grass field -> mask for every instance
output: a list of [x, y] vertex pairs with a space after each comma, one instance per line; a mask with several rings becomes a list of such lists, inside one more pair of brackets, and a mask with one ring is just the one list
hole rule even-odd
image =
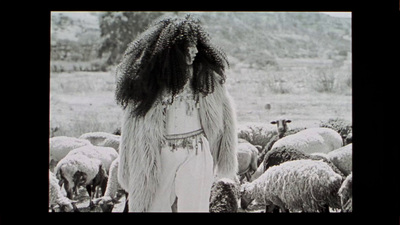
[[[238, 124], [253, 123], [266, 123], [279, 117], [285, 117], [292, 120], [291, 127], [307, 127], [318, 126], [319, 122], [331, 118], [340, 118], [351, 121], [352, 109], [351, 82], [351, 64], [347, 60], [340, 68], [334, 69], [327, 66], [332, 62], [325, 60], [288, 60], [279, 61], [280, 69], [259, 70], [243, 65], [239, 62], [235, 62], [227, 72], [227, 77], [226, 85], [235, 102], [236, 106]], [[115, 103], [114, 96], [115, 85], [113, 72], [65, 72], [61, 73], [50, 73], [50, 130], [58, 128], [55, 132], [51, 131], [51, 136], [67, 136], [78, 137], [83, 133], [96, 131], [113, 132], [120, 124], [122, 109]], [[265, 109], [266, 104], [271, 105], [269, 110]]]

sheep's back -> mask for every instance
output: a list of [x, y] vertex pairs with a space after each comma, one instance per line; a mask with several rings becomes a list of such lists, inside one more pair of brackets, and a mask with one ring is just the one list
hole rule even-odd
[[350, 174], [352, 170], [352, 144], [349, 144], [345, 146], [328, 153], [327, 155], [329, 160], [346, 176]]
[[92, 145], [104, 147], [110, 147], [114, 148], [117, 152], [119, 151], [119, 147], [121, 136], [108, 133], [104, 132], [90, 132], [92, 133], [88, 133], [82, 134], [79, 138], [79, 139], [88, 140]]
[[310, 130], [315, 130], [315, 132], [319, 132], [318, 133], [324, 140], [326, 145], [330, 146], [331, 151], [339, 148], [343, 146], [343, 140], [340, 134], [334, 130], [329, 128], [326, 128], [321, 127], [317, 128], [310, 128]]
[[276, 141], [272, 148], [273, 149], [279, 147], [292, 147], [301, 151], [308, 154], [319, 152], [322, 153], [327, 153], [337, 148], [341, 147], [342, 143], [342, 140], [339, 134], [331, 129], [327, 128], [310, 128], [298, 132], [292, 135], [289, 135]]
[[[321, 209], [324, 204], [327, 203], [332, 207], [336, 208], [340, 208], [340, 201], [337, 192], [339, 189], [342, 181], [342, 177], [336, 173], [325, 163], [320, 161], [306, 160], [297, 160], [293, 161], [288, 161], [277, 166], [273, 166], [257, 179], [262, 182], [264, 190], [265, 198], [274, 202], [274, 199], [278, 198], [289, 208], [293, 210], [302, 210], [311, 212]], [[279, 205], [279, 201], [273, 204]]]
[[92, 146], [94, 145], [90, 146], [84, 146], [73, 150], [67, 155], [72, 155], [79, 154], [87, 156], [87, 157], [97, 159], [101, 161], [106, 171], [109, 171], [111, 164], [118, 156], [118, 154], [114, 148], [108, 147]]
[[57, 137], [50, 138], [49, 142], [50, 152], [50, 159], [52, 159], [58, 162], [59, 161], [67, 155], [71, 150], [84, 146], [91, 145], [91, 143], [87, 140], [80, 139], [72, 137], [61, 136], [57, 136]]
[[264, 161], [264, 171], [273, 166], [275, 166], [287, 161], [290, 161], [304, 159], [309, 159], [309, 156], [303, 152], [294, 148], [290, 147], [286, 147], [282, 146], [283, 147], [277, 147], [268, 152], [265, 156]]

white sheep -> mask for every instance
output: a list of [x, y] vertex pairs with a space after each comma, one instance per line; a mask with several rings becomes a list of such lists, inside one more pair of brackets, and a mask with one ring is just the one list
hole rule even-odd
[[77, 154], [88, 156], [90, 158], [97, 159], [101, 161], [103, 166], [107, 173], [108, 173], [112, 162], [118, 157], [118, 154], [115, 149], [114, 149], [110, 147], [104, 147], [89, 145], [90, 146], [85, 146], [78, 148], [75, 149], [69, 152], [68, 155], [72, 155]]
[[59, 181], [53, 173], [49, 170], [49, 208], [53, 208], [56, 204], [60, 207], [62, 211], [69, 212], [73, 211], [75, 207], [74, 206], [75, 201], [73, 201], [66, 197], [62, 194], [61, 188], [59, 185]]
[[342, 208], [342, 212], [352, 212], [352, 173], [350, 173], [343, 182], [338, 192], [338, 193], [340, 197]]
[[346, 176], [347, 176], [351, 173], [352, 169], [352, 144], [349, 144], [345, 146], [337, 149], [328, 153], [327, 156], [330, 161]]
[[88, 133], [82, 134], [79, 138], [81, 139], [88, 140], [92, 145], [106, 147], [110, 147], [114, 148], [118, 153], [119, 151], [119, 147], [121, 136], [108, 133], [104, 132], [90, 132], [92, 133]]
[[240, 181], [244, 180], [244, 175], [250, 182], [250, 173], [256, 171], [257, 167], [258, 153], [259, 153], [256, 147], [249, 143], [239, 143], [237, 146], [238, 169], [238, 175], [241, 176]]
[[340, 209], [340, 200], [338, 195], [338, 191], [343, 180], [341, 176], [333, 171], [325, 162], [310, 160], [296, 160], [286, 162], [270, 168], [261, 176], [252, 182], [242, 185], [241, 207], [245, 210], [254, 198], [258, 203], [265, 204], [268, 212], [274, 208], [270, 206], [277, 206], [282, 210], [286, 212], [292, 211], [315, 212], [329, 212], [329, 207]]
[[85, 155], [81, 154], [69, 154], [60, 161], [55, 168], [55, 172], [58, 179], [63, 183], [67, 193], [67, 198], [73, 199], [73, 193], [77, 196], [77, 189], [81, 186], [85, 186], [90, 196], [93, 190], [99, 185], [103, 186], [105, 191], [105, 187], [107, 180], [107, 174], [102, 163], [99, 159], [91, 158]]
[[76, 148], [84, 146], [91, 145], [91, 143], [87, 140], [80, 139], [72, 137], [62, 136], [56, 136], [58, 137], [53, 137], [49, 139], [49, 151], [50, 149], [49, 163], [50, 171], [54, 172], [54, 168], [60, 160], [66, 156], [70, 151]]
[[327, 153], [338, 148], [342, 147], [343, 143], [342, 139], [339, 133], [329, 128], [307, 128], [309, 129], [302, 130], [297, 133], [290, 135], [276, 141], [274, 145], [272, 146], [271, 150], [278, 147], [284, 146], [288, 147], [292, 147], [305, 153], [309, 154], [318, 152], [321, 153]]

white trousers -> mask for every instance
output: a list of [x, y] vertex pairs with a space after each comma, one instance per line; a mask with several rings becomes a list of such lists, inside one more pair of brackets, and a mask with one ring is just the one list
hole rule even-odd
[[163, 147], [161, 151], [161, 163], [162, 171], [159, 186], [151, 206], [150, 207], [149, 212], [172, 212], [171, 208], [177, 196], [177, 212], [209, 212], [209, 201], [211, 188], [213, 181], [213, 160], [210, 152], [208, 140], [203, 136], [201, 136], [202, 144], [199, 143], [197, 151], [196, 149], [184, 148], [178, 148], [171, 152], [171, 147]]

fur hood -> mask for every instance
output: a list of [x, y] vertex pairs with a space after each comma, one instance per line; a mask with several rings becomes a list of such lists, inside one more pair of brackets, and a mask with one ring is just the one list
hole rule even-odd
[[[121, 135], [120, 152], [120, 159], [118, 173], [118, 180], [121, 185], [129, 194], [129, 211], [134, 212], [146, 212], [150, 206], [157, 189], [161, 167], [160, 162], [160, 156], [161, 144], [164, 139], [164, 123], [163, 108], [161, 103], [157, 103], [142, 117], [132, 117], [130, 113], [132, 109], [132, 104], [128, 104], [123, 113]], [[214, 92], [206, 96], [200, 96], [200, 119], [205, 135], [209, 141], [214, 163], [214, 171], [216, 179], [225, 178], [233, 179], [237, 172], [238, 165], [236, 153], [237, 138], [236, 127], [236, 114], [234, 110], [233, 102], [224, 85], [216, 81]]]

